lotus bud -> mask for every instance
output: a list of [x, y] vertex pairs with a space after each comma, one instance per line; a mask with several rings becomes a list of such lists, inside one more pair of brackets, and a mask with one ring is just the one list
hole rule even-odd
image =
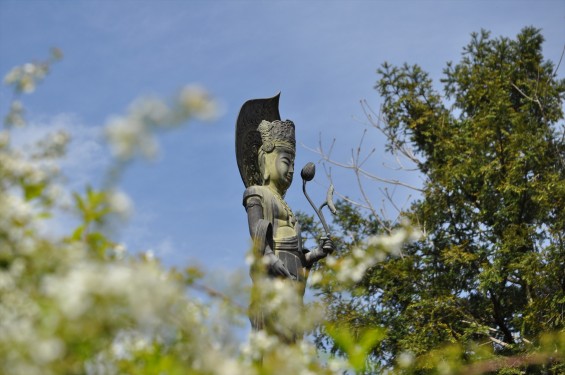
[[314, 178], [315, 174], [315, 164], [311, 162], [310, 162], [305, 165], [301, 171], [301, 176], [304, 181], [310, 181]]

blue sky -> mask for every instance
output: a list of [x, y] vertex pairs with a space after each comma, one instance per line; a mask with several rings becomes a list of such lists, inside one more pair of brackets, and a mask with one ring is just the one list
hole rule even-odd
[[[74, 133], [74, 141], [65, 164], [70, 186], [81, 190], [86, 182], [99, 180], [108, 153], [96, 135], [111, 115], [123, 114], [133, 99], [145, 95], [169, 97], [186, 84], [200, 83], [222, 102], [222, 115], [214, 124], [194, 124], [161, 136], [161, 155], [154, 163], [134, 163], [124, 176], [122, 187], [135, 203], [135, 214], [118, 237], [133, 251], [152, 249], [167, 264], [181, 267], [196, 260], [210, 270], [231, 270], [244, 267], [244, 256], [249, 243], [246, 215], [241, 203], [244, 188], [237, 169], [234, 147], [235, 120], [242, 104], [248, 99], [269, 97], [281, 90], [280, 115], [295, 121], [298, 146], [296, 165], [297, 172], [307, 161], [319, 161], [319, 156], [301, 145], [316, 149], [320, 135], [326, 145], [336, 138], [334, 158], [347, 163], [366, 126], [359, 101], [365, 99], [376, 109], [381, 101], [373, 87], [377, 79], [376, 70], [385, 60], [394, 64], [418, 63], [438, 82], [447, 60], [457, 61], [472, 32], [485, 28], [497, 36], [513, 37], [526, 25], [543, 29], [545, 57], [557, 63], [565, 43], [565, 1], [219, 1], [64, 1], [0, 0], [0, 73], [5, 74], [14, 66], [46, 57], [52, 45], [61, 49], [65, 56], [34, 94], [23, 98], [32, 125], [27, 134], [62, 127]], [[392, 177], [394, 160], [382, 150], [382, 138], [371, 129], [364, 143], [377, 149], [367, 168], [382, 177]], [[293, 209], [311, 212], [302, 193], [298, 172], [286, 198]], [[337, 191], [357, 199], [354, 176], [334, 170], [334, 181]], [[323, 200], [328, 183], [320, 167], [314, 183], [308, 190], [315, 200]], [[11, 94], [6, 87], [0, 88], [0, 114], [4, 117]], [[383, 199], [376, 185], [367, 185], [376, 205]], [[403, 180], [418, 185], [417, 175], [400, 175]], [[407, 191], [396, 194], [400, 205], [407, 198]], [[558, 75], [565, 77], [563, 65]]]

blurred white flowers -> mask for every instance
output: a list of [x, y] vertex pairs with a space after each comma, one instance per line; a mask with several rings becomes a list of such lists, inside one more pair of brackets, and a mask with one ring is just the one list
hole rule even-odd
[[152, 158], [156, 155], [157, 149], [157, 143], [152, 134], [145, 128], [143, 123], [137, 121], [133, 121], [123, 117], [110, 118], [106, 126], [106, 136], [109, 141], [114, 156], [122, 160], [127, 160], [133, 158], [137, 152], [147, 158]]
[[108, 195], [108, 200], [111, 211], [116, 214], [122, 218], [127, 219], [132, 212], [133, 208], [133, 204], [131, 200], [127, 194], [122, 191], [114, 189]]
[[85, 261], [73, 265], [69, 272], [61, 275], [53, 275], [45, 278], [43, 285], [46, 294], [55, 298], [62, 312], [70, 319], [77, 319], [88, 310], [92, 308], [96, 300], [115, 299], [117, 304], [108, 308], [117, 308], [120, 304], [130, 309], [129, 314], [143, 327], [150, 327], [162, 321], [161, 314], [182, 295], [182, 288], [175, 283], [170, 281], [162, 270], [154, 264], [143, 262], [131, 264], [109, 263], [97, 263], [89, 261]]
[[208, 121], [214, 120], [218, 114], [219, 110], [217, 101], [213, 99], [207, 91], [203, 87], [196, 85], [188, 85], [182, 89], [178, 98], [179, 107], [182, 108], [186, 116], [193, 116], [201, 120]]
[[138, 154], [149, 159], [155, 157], [158, 150], [158, 145], [155, 135], [157, 131], [178, 126], [187, 121], [194, 118], [208, 121], [214, 119], [218, 112], [218, 104], [205, 90], [198, 86], [186, 86], [173, 101], [171, 107], [160, 99], [152, 98], [139, 99], [133, 102], [128, 111], [127, 115], [110, 118], [105, 127], [105, 132], [114, 156], [123, 161], [129, 160]]
[[418, 229], [410, 226], [406, 221], [401, 227], [396, 229], [389, 235], [380, 235], [369, 237], [362, 247], [357, 247], [352, 250], [350, 255], [341, 259], [337, 259], [328, 257], [326, 264], [330, 267], [335, 270], [335, 276], [339, 282], [344, 284], [359, 282], [366, 273], [368, 269], [383, 261], [388, 254], [395, 256], [401, 256], [401, 249], [404, 244], [415, 241], [421, 238], [422, 234]]
[[15, 67], [4, 77], [4, 83], [8, 85], [15, 85], [16, 89], [17, 90], [24, 93], [31, 93], [35, 91], [37, 82], [42, 80], [47, 74], [49, 69], [49, 65], [45, 63], [26, 63], [25, 65]]

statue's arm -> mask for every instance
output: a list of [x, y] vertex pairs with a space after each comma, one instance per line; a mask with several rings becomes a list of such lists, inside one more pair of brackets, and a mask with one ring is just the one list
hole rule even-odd
[[253, 244], [256, 257], [261, 257], [261, 259], [271, 274], [291, 278], [292, 276], [281, 260], [275, 254], [273, 250], [273, 240], [272, 225], [269, 221], [265, 220], [263, 215], [262, 200], [260, 196], [254, 195], [244, 197], [244, 205], [247, 211], [249, 229]]
[[244, 205], [247, 211], [248, 223], [250, 234], [253, 239], [257, 238], [258, 230], [258, 224], [263, 218], [264, 220], [261, 199], [259, 196], [250, 196], [245, 200]]

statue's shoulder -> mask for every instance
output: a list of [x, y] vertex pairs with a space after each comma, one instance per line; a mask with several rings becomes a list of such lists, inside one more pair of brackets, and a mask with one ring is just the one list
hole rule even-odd
[[254, 195], [263, 196], [267, 195], [272, 195], [271, 191], [270, 190], [267, 186], [257, 185], [253, 185], [248, 187], [247, 187], [244, 192], [244, 198], [247, 197]]
[[258, 197], [262, 202], [266, 200], [266, 199], [270, 199], [273, 195], [273, 194], [267, 186], [256, 185], [252, 185], [252, 186], [247, 187], [243, 195], [243, 203], [245, 207], [247, 201], [252, 197]]

